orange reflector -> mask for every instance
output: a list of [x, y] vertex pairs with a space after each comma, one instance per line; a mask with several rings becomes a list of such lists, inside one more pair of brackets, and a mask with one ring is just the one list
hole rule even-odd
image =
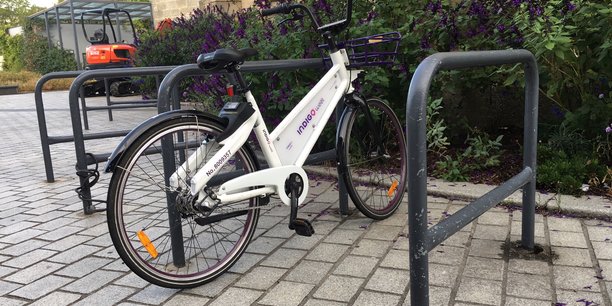
[[158, 254], [155, 247], [150, 240], [146, 234], [142, 230], [137, 232], [137, 235], [141, 243], [146, 249], [150, 255], [154, 258], [155, 258], [159, 255]]
[[396, 179], [392, 184], [388, 191], [388, 197], [392, 197], [394, 193], [398, 186], [398, 182]]

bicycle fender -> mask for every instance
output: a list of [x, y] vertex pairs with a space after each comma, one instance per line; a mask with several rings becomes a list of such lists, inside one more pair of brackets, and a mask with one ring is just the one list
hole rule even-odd
[[339, 122], [336, 132], [336, 150], [338, 165], [337, 169], [339, 174], [342, 175], [347, 171], [346, 165], [347, 166], [346, 158], [343, 153], [345, 149], [346, 143], [345, 139], [348, 134], [348, 129], [349, 119], [353, 112], [357, 111], [357, 108], [363, 107], [367, 107], [367, 102], [360, 96], [356, 94], [351, 94], [346, 96], [345, 95], [345, 100], [346, 106], [343, 111], [341, 116]]
[[142, 135], [148, 130], [153, 127], [164, 122], [178, 118], [196, 116], [200, 117], [204, 120], [210, 120], [215, 121], [225, 127], [227, 122], [214, 115], [194, 110], [176, 110], [163, 113], [150, 118], [140, 124], [128, 133], [110, 155], [107, 161], [104, 171], [108, 173], [114, 171], [119, 160], [127, 149]]

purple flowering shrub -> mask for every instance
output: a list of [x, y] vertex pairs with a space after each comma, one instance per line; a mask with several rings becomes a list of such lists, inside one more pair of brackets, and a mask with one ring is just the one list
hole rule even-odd
[[[151, 31], [142, 36], [138, 52], [139, 64], [144, 66], [177, 65], [195, 62], [199, 54], [210, 52], [222, 47], [243, 48], [255, 48], [259, 54], [249, 60], [304, 58], [321, 57], [317, 47], [318, 39], [310, 29], [309, 21], [288, 22], [278, 26], [273, 19], [261, 19], [260, 9], [271, 5], [266, 1], [256, 1], [255, 7], [235, 12], [228, 12], [221, 8], [213, 6], [195, 10], [188, 16], [182, 16], [173, 20], [173, 29], [160, 33]], [[322, 74], [322, 71], [304, 71], [293, 72], [276, 72], [252, 74], [245, 74], [265, 118], [271, 124], [270, 128], [278, 124], [282, 118], [307, 92]], [[181, 89], [184, 100], [203, 102], [204, 108], [214, 113], [221, 107], [226, 97], [226, 79], [219, 74], [207, 77], [196, 77], [184, 80]]]

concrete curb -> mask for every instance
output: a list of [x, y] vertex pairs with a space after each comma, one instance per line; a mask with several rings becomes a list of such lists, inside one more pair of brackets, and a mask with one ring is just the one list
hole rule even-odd
[[[612, 219], [612, 199], [599, 196], [586, 196], [576, 197], [571, 195], [555, 194], [536, 192], [536, 207], [541, 210], [563, 214], [581, 217], [595, 218], [608, 220]], [[471, 201], [475, 200], [496, 187], [491, 185], [467, 183], [468, 182], [448, 182], [443, 180], [432, 178], [428, 178], [428, 195], [454, 200]], [[309, 173], [337, 178], [336, 168], [320, 166], [306, 166], [305, 168]], [[502, 205], [512, 207], [522, 207], [522, 190], [519, 190], [501, 202]]]

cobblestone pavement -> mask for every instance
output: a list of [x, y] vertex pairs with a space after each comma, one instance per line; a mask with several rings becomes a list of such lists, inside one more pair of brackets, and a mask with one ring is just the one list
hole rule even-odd
[[[384, 221], [374, 222], [355, 211], [343, 219], [337, 212], [337, 194], [335, 182], [311, 179], [311, 194], [299, 215], [312, 221], [317, 233], [311, 237], [298, 236], [287, 228], [289, 208], [281, 207], [270, 211], [260, 219], [257, 235], [245, 254], [231, 270], [213, 282], [190, 290], [173, 290], [152, 285], [132, 274], [117, 256], [109, 236], [104, 212], [86, 216], [74, 191], [78, 181], [74, 172], [75, 157], [72, 143], [51, 146], [56, 182], [46, 184], [32, 94], [0, 96], [0, 122], [3, 129], [3, 144], [0, 153], [0, 305], [115, 305], [346, 305], [409, 305], [408, 285], [409, 277], [406, 203], [395, 215]], [[565, 218], [557, 216], [536, 215], [536, 242], [543, 247], [545, 255], [534, 259], [521, 259], [504, 246], [520, 239], [521, 213], [498, 207], [486, 213], [430, 253], [430, 281], [431, 305], [612, 305], [612, 224], [594, 219]], [[115, 121], [109, 122], [104, 111], [90, 112], [91, 132], [129, 128], [153, 114], [153, 109], [114, 111]], [[67, 135], [71, 133], [66, 92], [44, 93], [50, 135]], [[466, 202], [429, 197], [429, 218], [434, 223], [464, 206]], [[86, 151], [96, 153], [109, 152], [120, 139], [86, 142]], [[104, 174], [92, 191], [95, 198], [104, 199], [110, 175]]]

